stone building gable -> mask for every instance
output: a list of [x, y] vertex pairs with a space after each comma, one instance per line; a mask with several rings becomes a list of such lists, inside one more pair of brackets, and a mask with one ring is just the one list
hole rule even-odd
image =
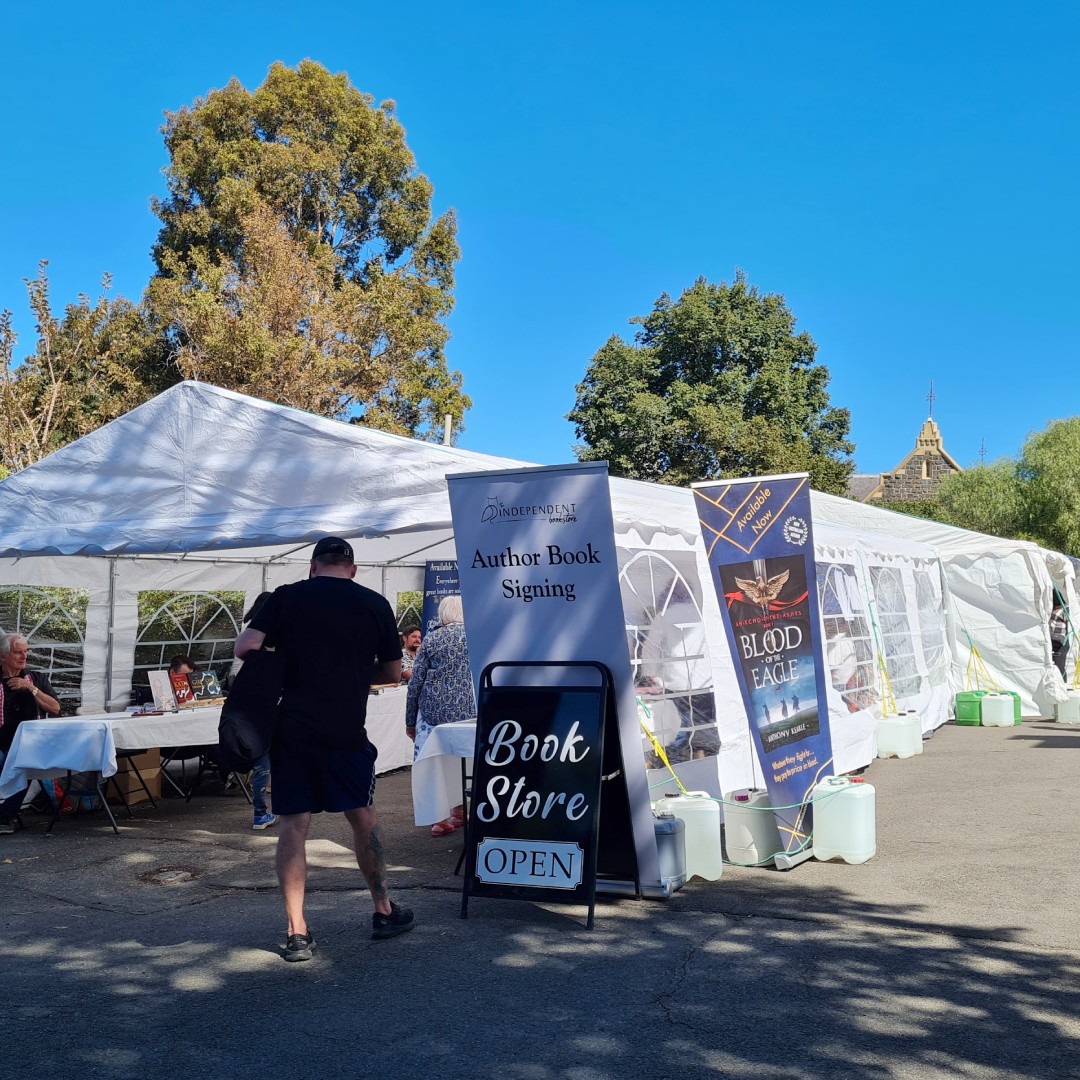
[[862, 481], [858, 491], [850, 490], [849, 496], [863, 502], [910, 502], [933, 498], [945, 476], [962, 470], [958, 463], [945, 451], [938, 426], [932, 419], [927, 419], [918, 436], [915, 447], [893, 471], [880, 475], [878, 483], [869, 491], [865, 476], [858, 478]]

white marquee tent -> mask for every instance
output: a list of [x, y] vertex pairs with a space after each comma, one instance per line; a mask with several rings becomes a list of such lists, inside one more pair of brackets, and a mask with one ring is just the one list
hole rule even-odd
[[[127, 705], [139, 632], [138, 595], [145, 590], [260, 592], [304, 576], [312, 543], [323, 534], [353, 538], [362, 581], [389, 596], [421, 587], [424, 560], [455, 558], [445, 479], [448, 473], [520, 467], [525, 463], [399, 437], [325, 419], [200, 383], [184, 382], [0, 484], [0, 591], [62, 586], [86, 591], [81, 697], [84, 707]], [[1028, 714], [1046, 713], [1064, 686], [1051, 664], [1047, 627], [1052, 579], [1072, 597], [1072, 566], [1064, 557], [1037, 548], [954, 531], [814, 492], [813, 509], [837, 772], [858, 768], [872, 758], [884, 667], [900, 707], [918, 708], [928, 731], [947, 720], [953, 693], [963, 685], [966, 648], [959, 643], [964, 628], [972, 634], [988, 667], [1006, 688], [1020, 691]], [[662, 674], [673, 694], [714, 687], [721, 748], [720, 756], [678, 764], [689, 785], [717, 792], [755, 783], [751, 743], [689, 490], [612, 478], [610, 485], [629, 642], [638, 672]], [[657, 727], [665, 725], [665, 701], [657, 701]]]

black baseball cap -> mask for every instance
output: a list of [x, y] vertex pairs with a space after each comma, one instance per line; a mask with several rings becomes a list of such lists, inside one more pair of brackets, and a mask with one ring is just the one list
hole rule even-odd
[[311, 559], [317, 559], [323, 556], [332, 555], [344, 555], [353, 561], [354, 555], [351, 545], [344, 539], [337, 537], [325, 537], [316, 543]]

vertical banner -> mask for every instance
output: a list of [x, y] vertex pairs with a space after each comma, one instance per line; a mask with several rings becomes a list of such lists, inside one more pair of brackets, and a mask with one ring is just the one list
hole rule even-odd
[[429, 632], [439, 627], [438, 614], [439, 603], [446, 597], [460, 594], [457, 560], [426, 561], [425, 568], [421, 623], [422, 635], [426, 636]]
[[612, 675], [618, 714], [619, 734], [633, 834], [628, 838], [643, 887], [660, 886], [659, 867], [621, 599], [606, 462], [453, 475], [447, 478], [455, 536], [459, 578], [474, 681], [490, 662], [594, 660], [607, 666]]
[[815, 783], [832, 773], [832, 755], [819, 620], [808, 475], [796, 474], [693, 484], [696, 508], [746, 712], [772, 804], [787, 853], [801, 849], [811, 836], [808, 801]]

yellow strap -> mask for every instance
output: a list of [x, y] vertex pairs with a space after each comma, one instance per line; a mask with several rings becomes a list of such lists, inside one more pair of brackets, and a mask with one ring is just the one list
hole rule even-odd
[[965, 690], [972, 691], [971, 676], [974, 671], [974, 690], [981, 690], [984, 679], [996, 694], [999, 690], [998, 686], [985, 666], [978, 651], [977, 647], [971, 644], [965, 680]]
[[882, 683], [881, 701], [882, 705], [882, 717], [886, 718], [892, 715], [897, 715], [898, 711], [884, 657], [878, 653], [879, 672]]
[[681, 793], [686, 796], [687, 791], [671, 765], [662, 746], [641, 720], [638, 721], [643, 731], [650, 742], [654, 750], [670, 773]]

